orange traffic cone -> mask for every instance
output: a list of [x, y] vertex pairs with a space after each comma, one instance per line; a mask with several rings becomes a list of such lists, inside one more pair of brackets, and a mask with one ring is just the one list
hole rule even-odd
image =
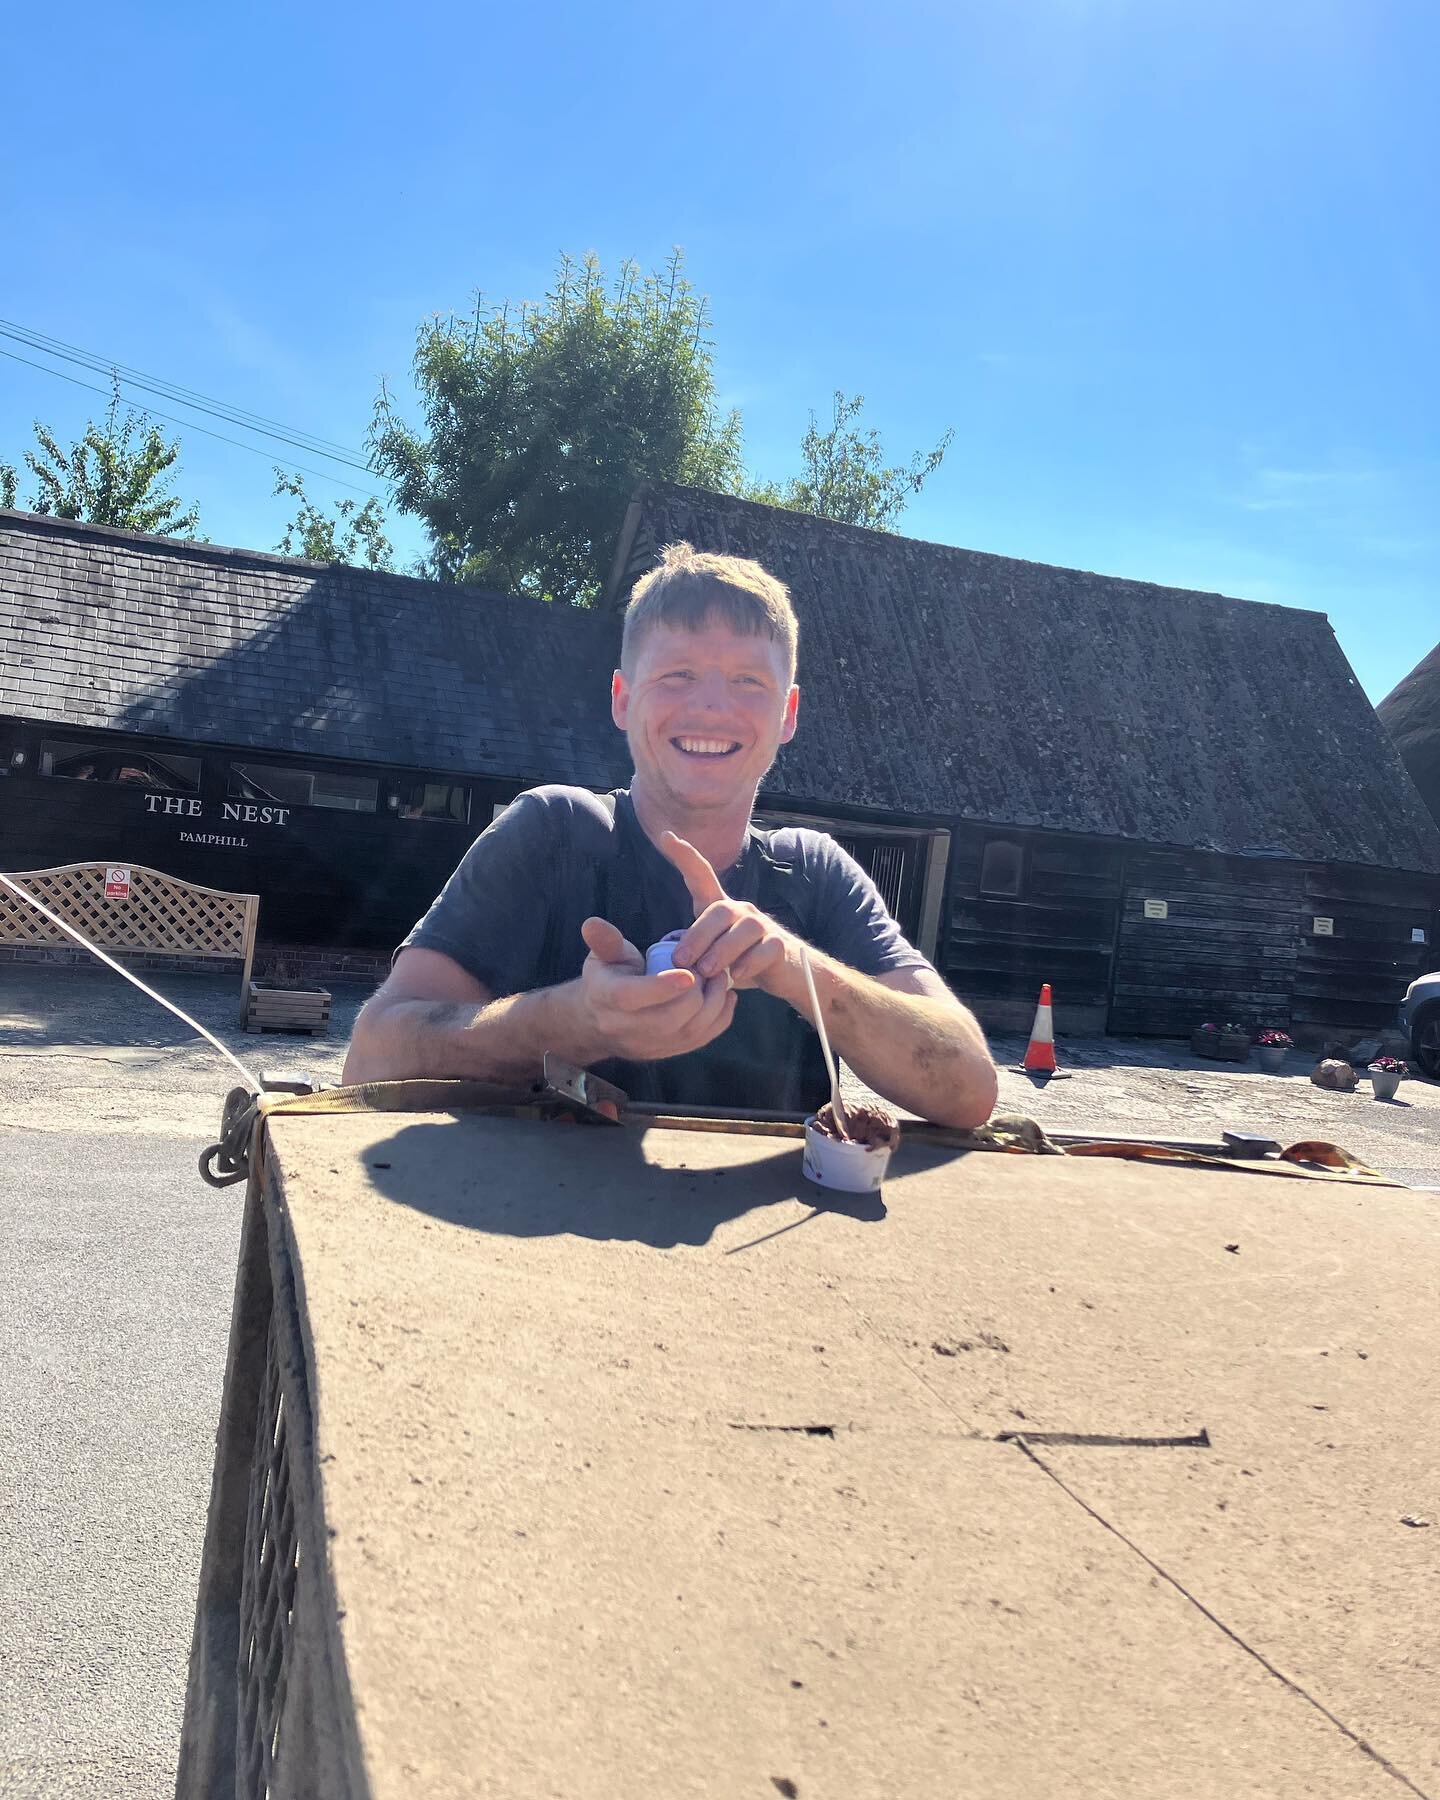
[[1041, 990], [1031, 1034], [1023, 1062], [1015, 1072], [1037, 1075], [1059, 1076], [1054, 1047], [1053, 1006], [1051, 985], [1045, 982]]

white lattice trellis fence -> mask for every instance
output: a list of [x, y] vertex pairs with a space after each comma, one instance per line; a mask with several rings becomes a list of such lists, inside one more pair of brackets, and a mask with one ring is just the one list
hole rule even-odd
[[[204, 960], [239, 960], [241, 964], [241, 1016], [245, 1014], [258, 918], [259, 895], [211, 890], [138, 865], [128, 867], [128, 894], [107, 898], [107, 877], [113, 866], [102, 863], [86, 863], [11, 874], [10, 878], [103, 950]], [[71, 946], [73, 942], [58, 926], [0, 885], [0, 946], [40, 947]]]

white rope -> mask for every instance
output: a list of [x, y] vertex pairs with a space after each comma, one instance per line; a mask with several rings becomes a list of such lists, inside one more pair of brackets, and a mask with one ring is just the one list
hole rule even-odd
[[240, 1073], [252, 1093], [260, 1091], [260, 1082], [231, 1051], [210, 1032], [173, 1003], [141, 981], [136, 976], [91, 942], [81, 933], [5, 874], [0, 873], [0, 883], [29, 904], [83, 947], [149, 997], [188, 1025], [232, 1064]]

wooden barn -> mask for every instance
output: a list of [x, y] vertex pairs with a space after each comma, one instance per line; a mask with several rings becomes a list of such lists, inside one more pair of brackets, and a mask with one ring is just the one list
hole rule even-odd
[[1284, 1027], [1309, 1040], [1367, 1032], [1389, 1023], [1407, 982], [1439, 961], [1433, 950], [1440, 893], [1440, 835], [1321, 613], [1160, 587], [905, 539], [668, 485], [641, 491], [627, 513], [609, 593], [616, 607], [665, 541], [754, 557], [789, 584], [801, 621], [802, 726], [773, 772], [769, 802], [854, 829], [911, 831], [917, 880], [923, 842], [944, 879], [928, 900], [939, 920], [935, 956], [950, 981], [993, 1027], [1028, 1026], [1041, 981], [1054, 983], [1060, 1029], [1174, 1036], [1207, 1019]]
[[0, 824], [0, 868], [15, 870], [83, 861], [147, 864], [191, 882], [260, 894], [261, 971], [281, 953], [294, 972], [374, 974], [496, 810], [524, 787], [549, 780], [618, 785], [630, 766], [607, 712], [614, 620], [486, 592], [14, 513], [0, 513]]
[[1431, 962], [1440, 882], [1440, 837], [1321, 615], [1123, 581], [916, 542], [673, 486], [643, 490], [625, 516], [608, 605], [589, 612], [378, 573], [0, 512], [0, 867], [12, 870], [89, 860], [149, 864], [191, 881], [261, 894], [261, 961], [283, 955], [297, 971], [375, 973], [493, 813], [523, 787], [550, 780], [604, 788], [628, 779], [628, 757], [607, 709], [623, 599], [660, 544], [676, 537], [757, 557], [790, 584], [801, 620], [802, 727], [761, 794], [761, 818], [810, 820], [834, 832], [869, 868], [906, 927], [992, 1027], [1028, 1025], [1040, 981], [1054, 983], [1061, 1030], [1182, 1034], [1206, 1016], [1333, 1036], [1387, 1024], [1404, 984]]
[[[191, 882], [261, 894], [261, 972], [281, 958], [293, 972], [375, 974], [496, 810], [528, 785], [563, 780], [602, 790], [629, 780], [629, 756], [609, 714], [609, 676], [620, 647], [615, 613], [547, 605], [473, 589], [0, 511], [0, 868], [12, 870], [86, 861], [147, 864]], [[943, 879], [932, 835], [894, 821], [883, 829], [834, 818], [835, 833], [869, 867], [913, 937], [934, 947]]]
[[1377, 714], [1391, 737], [1412, 780], [1436, 821], [1440, 824], [1440, 643], [1377, 706]]

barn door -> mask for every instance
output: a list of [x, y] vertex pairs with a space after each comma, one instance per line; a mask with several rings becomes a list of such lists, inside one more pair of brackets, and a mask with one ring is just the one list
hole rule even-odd
[[1235, 1022], [1253, 1028], [1289, 1025], [1297, 962], [1295, 919], [1302, 892], [1302, 873], [1296, 865], [1158, 853], [1137, 856], [1127, 864], [1108, 1028], [1120, 1035], [1185, 1036], [1202, 1021]]

